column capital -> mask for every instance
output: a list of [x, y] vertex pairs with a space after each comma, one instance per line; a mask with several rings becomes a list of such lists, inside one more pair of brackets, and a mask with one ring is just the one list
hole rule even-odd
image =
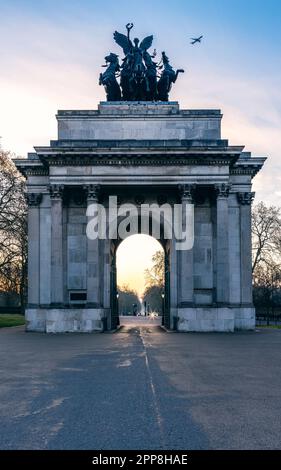
[[228, 198], [231, 187], [231, 184], [225, 183], [220, 183], [222, 184], [217, 184], [215, 185], [215, 189], [217, 197], [218, 198]]
[[64, 185], [60, 185], [54, 184], [49, 186], [49, 190], [51, 199], [62, 199], [63, 195]]
[[27, 193], [26, 196], [26, 200], [29, 207], [35, 207], [40, 205], [42, 201], [42, 193]]
[[237, 197], [238, 201], [241, 205], [251, 205], [255, 197], [255, 192], [250, 192], [251, 191], [247, 192], [241, 192], [237, 193]]
[[179, 185], [178, 187], [181, 197], [182, 201], [188, 202], [191, 204], [195, 203], [194, 202], [194, 192], [196, 188], [196, 184], [186, 184], [182, 185]]
[[100, 185], [90, 184], [86, 185], [84, 185], [83, 188], [86, 193], [86, 196], [88, 200], [90, 200], [94, 202], [98, 202], [98, 198], [100, 193]]

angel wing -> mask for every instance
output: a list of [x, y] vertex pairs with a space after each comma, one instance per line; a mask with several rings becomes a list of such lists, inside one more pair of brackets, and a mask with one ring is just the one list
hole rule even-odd
[[113, 35], [115, 42], [122, 48], [125, 55], [126, 55], [129, 53], [133, 46], [132, 42], [128, 38], [127, 36], [123, 34], [116, 31], [115, 31]]
[[139, 48], [145, 51], [147, 50], [151, 47], [153, 40], [153, 35], [149, 36], [146, 36], [148, 37], [144, 38], [139, 47], [141, 47]]

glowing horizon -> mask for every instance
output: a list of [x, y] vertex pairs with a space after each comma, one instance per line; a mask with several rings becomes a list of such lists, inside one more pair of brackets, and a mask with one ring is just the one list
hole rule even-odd
[[141, 298], [145, 288], [145, 283], [144, 270], [152, 267], [152, 257], [155, 253], [155, 252], [163, 249], [160, 243], [154, 238], [150, 236], [142, 234], [137, 235], [133, 235], [122, 241], [117, 250], [116, 258], [117, 274], [117, 285], [121, 287], [127, 285], [138, 293], [139, 298]]

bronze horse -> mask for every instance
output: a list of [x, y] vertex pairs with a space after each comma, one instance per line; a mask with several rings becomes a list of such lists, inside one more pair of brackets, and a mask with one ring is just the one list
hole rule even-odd
[[163, 101], [168, 101], [169, 99], [169, 93], [171, 89], [173, 83], [175, 83], [178, 77], [179, 72], [180, 73], [184, 73], [184, 69], [179, 69], [175, 72], [172, 66], [170, 65], [169, 60], [165, 53], [166, 52], [162, 52], [163, 70], [163, 71], [157, 85], [158, 95], [158, 100]]
[[101, 72], [99, 80], [99, 85], [103, 85], [105, 88], [107, 99], [107, 101], [121, 101], [121, 90], [116, 78], [116, 74], [120, 71], [118, 56], [112, 53], [105, 57], [106, 64], [105, 67], [107, 67], [106, 71], [102, 74]]

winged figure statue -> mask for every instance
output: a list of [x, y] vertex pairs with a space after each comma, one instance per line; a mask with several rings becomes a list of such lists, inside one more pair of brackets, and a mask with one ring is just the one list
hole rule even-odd
[[[127, 34], [125, 34], [115, 31], [113, 35], [115, 42], [122, 48], [124, 56], [121, 66], [119, 66], [117, 55], [112, 53], [107, 56], [106, 60], [110, 65], [106, 72], [100, 76], [100, 84], [104, 85], [106, 90], [108, 100], [119, 100], [121, 95], [122, 101], [164, 101], [168, 100], [168, 95], [172, 85], [176, 81], [178, 74], [182, 69], [175, 72], [170, 65], [167, 57], [163, 52], [161, 61], [159, 64], [153, 60], [157, 54], [155, 48], [152, 54], [148, 52], [152, 45], [153, 41], [153, 35], [147, 36], [141, 41], [137, 38], [131, 39], [130, 34], [134, 26], [132, 22], [126, 25]], [[158, 70], [163, 70], [160, 76], [158, 76]], [[120, 86], [117, 80], [120, 76]], [[122, 89], [118, 93], [118, 87]], [[156, 80], [161, 77], [159, 81]]]
[[123, 64], [121, 67], [121, 78], [120, 83], [124, 99], [131, 100], [145, 100], [145, 91], [147, 87], [146, 74], [147, 69], [144, 60], [144, 55], [152, 45], [153, 39], [153, 35], [148, 36], [141, 41], [137, 37], [132, 41], [130, 37], [130, 32], [133, 27], [133, 23], [129, 23], [126, 25], [127, 35], [125, 35], [116, 31], [113, 36], [115, 41], [123, 50], [124, 55]]

